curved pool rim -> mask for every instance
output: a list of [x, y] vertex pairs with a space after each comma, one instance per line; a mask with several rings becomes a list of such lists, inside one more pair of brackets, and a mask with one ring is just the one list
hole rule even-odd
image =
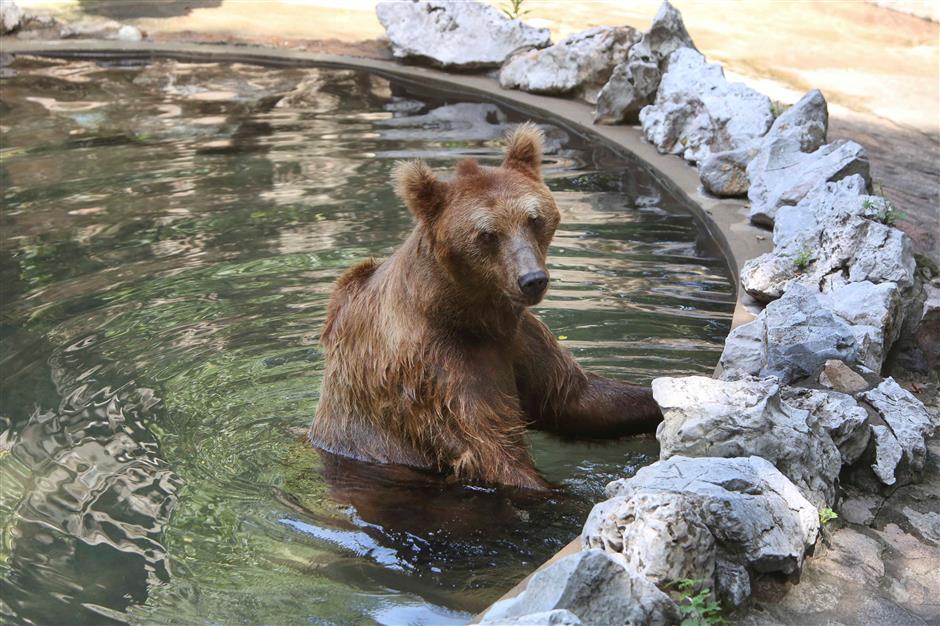
[[[636, 126], [593, 124], [592, 106], [580, 100], [540, 95], [501, 88], [496, 79], [486, 75], [452, 73], [416, 65], [407, 65], [385, 60], [238, 44], [204, 44], [144, 41], [128, 42], [105, 40], [11, 40], [4, 38], [2, 51], [6, 53], [73, 59], [106, 59], [147, 60], [170, 59], [193, 62], [243, 63], [279, 67], [314, 67], [362, 70], [422, 87], [489, 100], [516, 110], [546, 118], [590, 140], [598, 141], [617, 152], [633, 155], [645, 163], [662, 185], [679, 196], [719, 248], [731, 273], [735, 299], [735, 306], [729, 331], [752, 320], [761, 307], [740, 286], [740, 271], [745, 261], [772, 250], [772, 243], [768, 231], [752, 226], [747, 217], [747, 202], [742, 199], [715, 198], [702, 192], [697, 169], [678, 157], [659, 153]], [[510, 598], [521, 592], [533, 574], [561, 558], [578, 550], [580, 542], [577, 538], [501, 596]]]

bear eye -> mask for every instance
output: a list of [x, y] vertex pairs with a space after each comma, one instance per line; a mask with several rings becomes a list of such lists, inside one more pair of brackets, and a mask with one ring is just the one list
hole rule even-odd
[[539, 215], [530, 215], [528, 219], [529, 223], [532, 227], [537, 229], [542, 227], [544, 223], [544, 219]]
[[480, 243], [486, 245], [491, 245], [496, 243], [498, 237], [496, 233], [492, 231], [485, 230], [483, 231], [478, 231], [477, 238]]

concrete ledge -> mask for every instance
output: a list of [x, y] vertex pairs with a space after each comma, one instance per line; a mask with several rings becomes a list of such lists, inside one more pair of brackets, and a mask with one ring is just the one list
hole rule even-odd
[[[686, 201], [700, 224], [718, 244], [728, 263], [736, 295], [736, 304], [732, 320], [732, 328], [752, 320], [759, 307], [739, 286], [739, 272], [744, 262], [772, 249], [770, 233], [749, 224], [745, 200], [712, 198], [701, 191], [697, 170], [678, 157], [659, 154], [637, 127], [597, 125], [593, 123], [593, 108], [584, 102], [502, 89], [495, 79], [482, 75], [454, 74], [432, 69], [358, 57], [330, 55], [257, 46], [87, 40], [25, 41], [6, 39], [3, 43], [3, 52], [65, 58], [104, 59], [171, 59], [206, 62], [236, 62], [280, 66], [311, 66], [365, 70], [412, 84], [493, 101], [509, 108], [558, 121], [566, 129], [590, 140], [601, 142], [620, 153], [631, 153], [646, 163], [662, 185]], [[536, 571], [580, 549], [580, 538], [576, 538]], [[513, 597], [525, 589], [531, 574], [502, 596]]]

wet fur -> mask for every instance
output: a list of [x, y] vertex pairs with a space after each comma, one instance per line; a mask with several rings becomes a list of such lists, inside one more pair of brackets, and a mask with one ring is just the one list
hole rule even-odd
[[505, 161], [499, 168], [484, 167], [469, 159], [458, 164], [453, 180], [442, 182], [421, 162], [400, 163], [395, 172], [397, 192], [414, 214], [418, 224], [401, 247], [383, 264], [369, 260], [350, 269], [337, 282], [321, 337], [326, 363], [318, 409], [309, 436], [314, 444], [335, 454], [372, 462], [404, 465], [450, 473], [457, 479], [543, 490], [549, 486], [536, 470], [523, 437], [528, 426], [570, 436], [609, 437], [654, 430], [662, 416], [647, 389], [594, 376], [582, 370], [549, 330], [525, 308], [530, 304], [516, 285], [521, 266], [541, 267], [560, 215], [541, 177], [541, 134], [533, 125], [523, 124], [508, 138]]

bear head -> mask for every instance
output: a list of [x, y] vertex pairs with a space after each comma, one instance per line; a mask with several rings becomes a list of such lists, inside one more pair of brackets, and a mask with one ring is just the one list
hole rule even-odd
[[549, 279], [546, 262], [548, 248], [561, 217], [552, 195], [542, 179], [541, 168], [543, 134], [533, 123], [524, 123], [507, 135], [504, 159], [498, 167], [483, 166], [471, 158], [457, 163], [455, 174], [448, 180], [440, 180], [423, 161], [399, 162], [394, 171], [397, 192], [415, 216], [419, 234], [440, 267], [451, 281], [479, 296], [502, 297], [518, 305], [529, 306], [538, 303], [545, 294]]

